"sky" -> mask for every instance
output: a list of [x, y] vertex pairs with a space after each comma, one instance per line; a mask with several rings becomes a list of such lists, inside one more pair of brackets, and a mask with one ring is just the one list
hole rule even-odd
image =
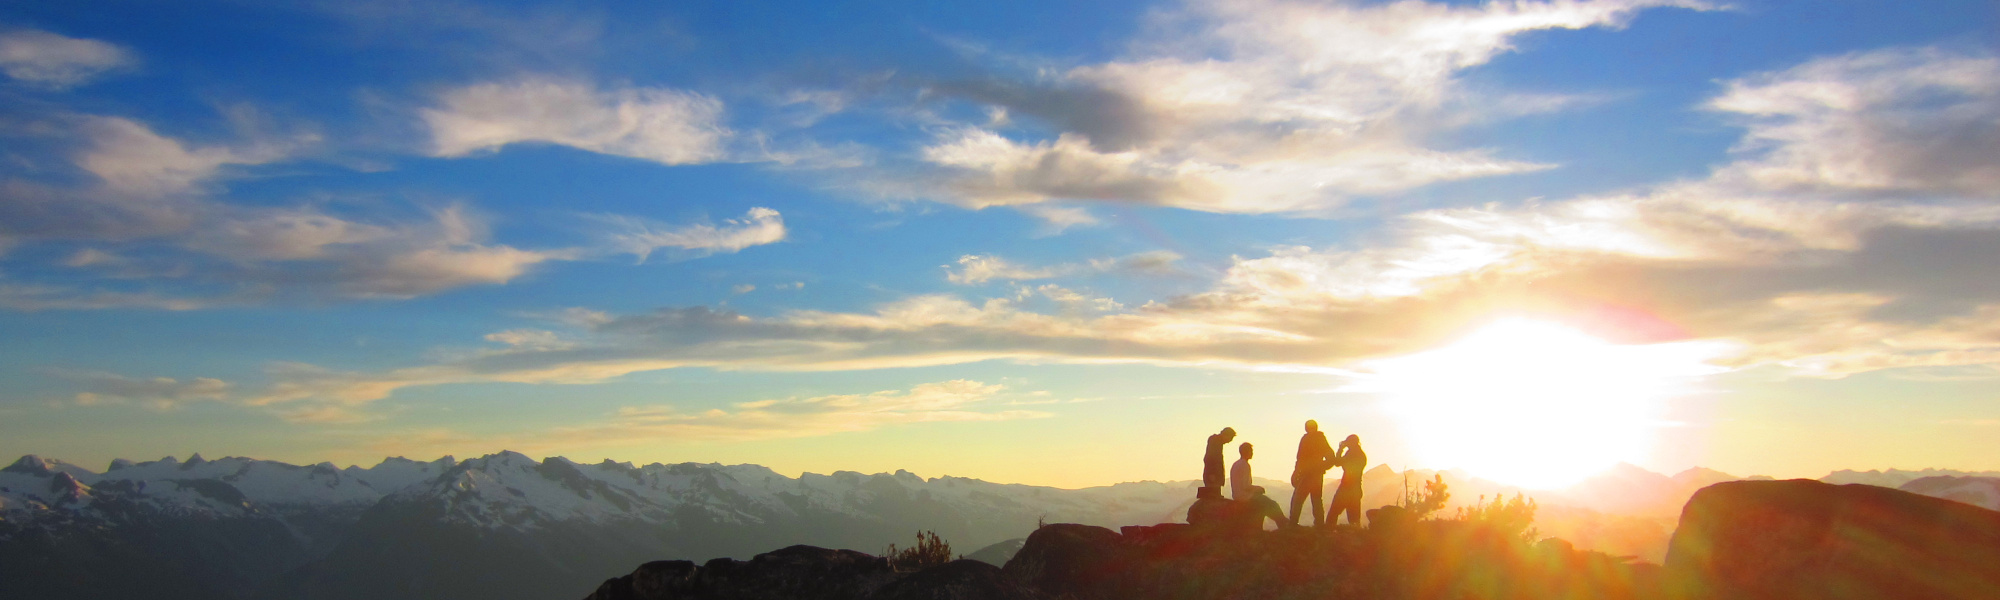
[[1364, 439], [1372, 462], [1554, 484], [1621, 460], [1666, 473], [1700, 465], [1742, 475], [1816, 477], [1837, 469], [2000, 467], [2000, 6], [1988, 1], [1742, 0], [1002, 2], [137, 2], [5, 3], [0, 19], [0, 455], [39, 454], [85, 465], [193, 453], [370, 466], [385, 456], [477, 456], [506, 449], [584, 461], [759, 463], [787, 473], [897, 470], [1066, 487], [1194, 478], [1203, 438], [1226, 425], [1265, 449], [1257, 473], [1280, 479], [1303, 419]]

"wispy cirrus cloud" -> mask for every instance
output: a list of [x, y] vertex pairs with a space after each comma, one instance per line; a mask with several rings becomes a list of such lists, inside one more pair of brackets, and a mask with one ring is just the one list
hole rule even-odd
[[604, 89], [590, 83], [539, 77], [525, 77], [512, 81], [481, 83], [442, 92], [437, 105], [420, 113], [430, 133], [433, 154], [446, 157], [458, 157], [520, 143], [546, 143], [674, 165], [719, 161], [728, 156], [724, 145], [732, 132], [722, 123], [723, 103], [710, 95], [665, 88], [619, 87]]
[[648, 219], [624, 215], [587, 215], [592, 220], [600, 223], [606, 228], [600, 235], [613, 252], [633, 254], [639, 262], [644, 262], [655, 251], [664, 248], [702, 254], [735, 252], [754, 246], [777, 243], [786, 239], [787, 231], [781, 213], [768, 208], [757, 207], [749, 210], [742, 218], [728, 220], [719, 225], [704, 223], [671, 225]]
[[0, 32], [0, 71], [15, 80], [37, 86], [61, 90], [84, 84], [107, 73], [136, 65], [138, 61], [132, 52], [118, 45], [98, 40], [69, 37], [50, 32], [30, 29], [18, 29]]
[[199, 378], [177, 379], [164, 377], [138, 378], [97, 371], [54, 370], [52, 374], [75, 383], [85, 389], [74, 394], [71, 400], [77, 405], [88, 406], [115, 404], [137, 404], [155, 410], [170, 410], [194, 401], [223, 401], [228, 399], [234, 387], [231, 383], [215, 378]]
[[1729, 82], [1725, 93], [1709, 102], [1706, 108], [1740, 118], [1749, 130], [1737, 150], [1748, 158], [1717, 174], [1719, 179], [1772, 189], [1799, 192], [1863, 192], [1906, 196], [1932, 194], [1986, 197], [2000, 196], [2000, 167], [1990, 158], [2000, 154], [2000, 57], [1925, 47], [1879, 50], [1818, 59], [1787, 69], [1759, 74]]
[[968, 285], [980, 284], [995, 280], [1016, 281], [1045, 279], [1095, 273], [1166, 274], [1177, 273], [1175, 265], [1182, 257], [1174, 252], [1161, 250], [1140, 253], [1122, 257], [1094, 259], [1083, 263], [1065, 263], [1043, 266], [1025, 266], [995, 255], [964, 255], [957, 260], [958, 268], [947, 272], [947, 280], [953, 283]]
[[[55, 120], [72, 124], [69, 159], [82, 183], [56, 184], [16, 176], [0, 181], [0, 238], [19, 243], [92, 243], [62, 263], [81, 274], [98, 273], [102, 285], [13, 284], [0, 291], [0, 306], [18, 310], [107, 309], [111, 308], [188, 309], [255, 303], [281, 297], [407, 298], [470, 285], [507, 283], [540, 263], [576, 257], [575, 249], [527, 250], [490, 242], [484, 219], [461, 203], [443, 204], [414, 217], [359, 217], [336, 214], [317, 202], [283, 206], [242, 206], [217, 199], [219, 184], [235, 175], [231, 170], [290, 160], [319, 140], [313, 133], [266, 135], [253, 126], [239, 143], [195, 144], [161, 134], [141, 122], [119, 117], [64, 115]], [[145, 252], [119, 253], [120, 245], [141, 245]], [[239, 121], [257, 119], [237, 108], [230, 116]], [[164, 284], [172, 290], [143, 288], [145, 282]]]
[[[674, 442], [728, 442], [815, 437], [929, 423], [1001, 421], [1052, 417], [1050, 413], [1018, 408], [1024, 404], [1044, 404], [1060, 401], [1046, 397], [1046, 392], [1011, 392], [1003, 385], [962, 379], [918, 384], [905, 389], [805, 397], [785, 397], [735, 403], [723, 408], [695, 410], [676, 404], [628, 406], [588, 423], [527, 432], [473, 435], [447, 429], [426, 429], [373, 437], [364, 444], [374, 454], [437, 454], [500, 446], [534, 452], [583, 447], [607, 447]], [[1030, 402], [1008, 399], [1026, 396], [1037, 400]]]
[[817, 436], [871, 430], [888, 426], [932, 422], [994, 421], [1049, 417], [1048, 412], [1002, 409], [994, 401], [1006, 386], [962, 379], [916, 385], [906, 390], [887, 390], [868, 393], [770, 399], [739, 403], [727, 410], [689, 411], [671, 405], [625, 407], [605, 425], [561, 429], [551, 435], [574, 441], [589, 440], [605, 443], [630, 443], [661, 439], [733, 441]]
[[[97, 283], [0, 283], [0, 307], [14, 310], [195, 309], [263, 303], [274, 300], [397, 299], [428, 295], [469, 286], [507, 284], [548, 263], [629, 252], [643, 259], [661, 247], [691, 254], [730, 252], [784, 240], [787, 231], [780, 213], [760, 207], [725, 223], [673, 225], [631, 215], [593, 215], [595, 247], [528, 249], [492, 242], [487, 218], [463, 202], [438, 202], [411, 214], [342, 214], [336, 200], [310, 199], [291, 205], [244, 206], [226, 201], [224, 183], [255, 167], [296, 160], [320, 141], [311, 131], [273, 133], [252, 110], [236, 106], [226, 114], [242, 133], [237, 140], [198, 144], [164, 134], [129, 118], [92, 115], [58, 115], [51, 122], [67, 126], [31, 128], [45, 137], [52, 135], [77, 176], [61, 182], [13, 175], [0, 180], [0, 246], [39, 243], [89, 244], [61, 262], [78, 274], [97, 275]], [[121, 246], [145, 247], [141, 252], [119, 252]]]

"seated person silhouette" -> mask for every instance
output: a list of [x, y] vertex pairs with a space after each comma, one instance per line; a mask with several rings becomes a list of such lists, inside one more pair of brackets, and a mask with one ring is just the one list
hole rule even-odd
[[1252, 471], [1249, 461], [1254, 457], [1254, 446], [1246, 442], [1239, 446], [1240, 459], [1232, 464], [1229, 475], [1231, 494], [1232, 499], [1243, 504], [1254, 524], [1252, 528], [1261, 529], [1263, 520], [1268, 518], [1282, 527], [1290, 525], [1278, 504], [1266, 495], [1263, 487], [1252, 484]]
[[1361, 502], [1363, 493], [1362, 486], [1362, 476], [1367, 463], [1366, 453], [1362, 450], [1358, 435], [1350, 435], [1341, 442], [1339, 452], [1333, 460], [1342, 470], [1342, 477], [1328, 510], [1327, 519], [1329, 523], [1337, 523], [1340, 514], [1344, 512], [1349, 525], [1360, 525]]
[[1203, 490], [1198, 493], [1198, 497], [1221, 497], [1221, 490], [1225, 483], [1224, 474], [1224, 447], [1237, 436], [1233, 428], [1225, 427], [1218, 433], [1208, 437], [1203, 462], [1204, 466], [1203, 477]]

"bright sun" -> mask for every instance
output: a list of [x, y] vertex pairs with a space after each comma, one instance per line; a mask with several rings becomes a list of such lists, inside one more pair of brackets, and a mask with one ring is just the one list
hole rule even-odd
[[1476, 476], [1531, 489], [1560, 489], [1622, 461], [1639, 461], [1648, 452], [1664, 399], [1687, 392], [1691, 380], [1720, 370], [1706, 362], [1718, 353], [1715, 344], [1694, 342], [1618, 346], [1557, 324], [1521, 319], [1497, 321], [1441, 349], [1363, 364], [1369, 374], [1351, 389], [1377, 393], [1400, 424], [1421, 466], [1466, 469]]

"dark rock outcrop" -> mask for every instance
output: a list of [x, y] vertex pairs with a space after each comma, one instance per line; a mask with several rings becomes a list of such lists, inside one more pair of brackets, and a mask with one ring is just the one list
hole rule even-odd
[[[747, 561], [722, 558], [711, 560], [698, 567], [687, 561], [658, 561], [644, 564], [631, 574], [606, 581], [586, 600], [744, 599], [857, 600], [873, 597], [876, 590], [900, 577], [885, 559], [850, 550], [833, 550], [801, 545], [761, 554]], [[966, 598], [1002, 598], [998, 596], [962, 596]], [[929, 598], [934, 596], [914, 595], [906, 598]]]
[[1122, 535], [1102, 527], [1072, 524], [1052, 524], [1038, 529], [1028, 537], [1024, 546], [1002, 569], [1012, 579], [1051, 596], [1066, 594], [1080, 600], [1124, 598], [1124, 581], [1135, 567], [1135, 557], [1128, 546], [1120, 543]]
[[910, 574], [877, 590], [870, 600], [1037, 600], [1041, 597], [1004, 574], [1001, 568], [977, 560], [961, 559]]
[[1548, 599], [1658, 600], [1661, 587], [1658, 567], [1574, 549], [1561, 542], [1533, 544], [1480, 523], [1427, 521], [1406, 523], [1393, 533], [1349, 528], [1255, 531], [1177, 524], [1124, 528], [1118, 532], [1095, 526], [1060, 524], [1038, 528], [1003, 569], [973, 560], [960, 560], [911, 573], [896, 573], [881, 559], [851, 552], [797, 546], [742, 562], [719, 559], [699, 567], [684, 561], [651, 562], [632, 574], [605, 582], [588, 600], [759, 600], [763, 599], [942, 600], [1083, 600], [1248, 598], [1277, 600], [1362, 599], [1513, 600]]
[[1749, 481], [1721, 483], [1699, 490], [1685, 507], [1667, 556], [1667, 571], [1677, 592], [1685, 598], [1741, 599], [1816, 599], [1839, 600], [1922, 598], [1935, 600], [2000, 598], [2000, 512], [1887, 488], [1864, 485], [1835, 485], [1804, 479], [1784, 481]]

